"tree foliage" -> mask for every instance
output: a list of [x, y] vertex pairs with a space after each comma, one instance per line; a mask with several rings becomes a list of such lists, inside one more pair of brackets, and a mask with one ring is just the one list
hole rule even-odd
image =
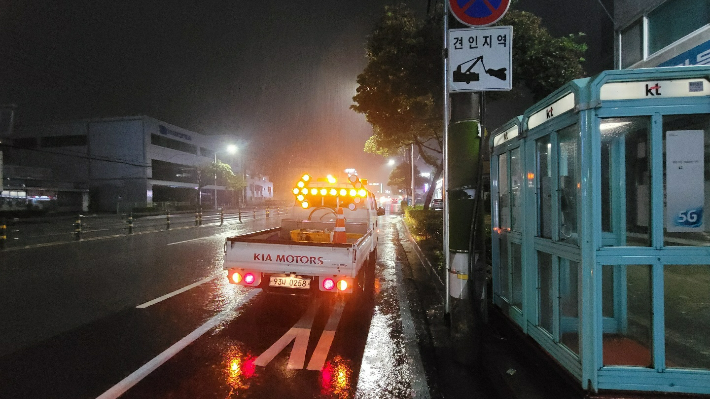
[[[400, 153], [406, 146], [415, 145], [424, 161], [435, 168], [432, 181], [438, 180], [442, 172], [443, 126], [443, 46], [442, 7], [426, 18], [419, 18], [405, 5], [387, 6], [366, 43], [367, 66], [357, 78], [358, 87], [351, 109], [364, 115], [373, 128], [373, 134], [365, 144], [365, 152], [388, 156]], [[541, 24], [541, 18], [527, 12], [511, 9], [498, 25], [513, 25], [513, 93], [494, 93], [497, 98], [519, 95], [526, 87], [537, 101], [567, 82], [585, 75], [581, 65], [586, 45], [580, 42], [581, 34], [555, 38]], [[433, 188], [433, 183], [424, 205], [428, 206]]]
[[198, 198], [198, 202], [201, 206], [201, 197], [200, 193], [202, 188], [210, 184], [214, 184], [216, 179], [224, 183], [227, 188], [231, 190], [236, 190], [242, 188], [246, 185], [243, 178], [240, 176], [236, 176], [229, 165], [218, 161], [200, 165], [195, 168], [196, 179], [198, 186], [197, 194]]
[[[534, 101], [540, 100], [558, 88], [570, 81], [584, 76], [582, 64], [587, 46], [581, 41], [584, 34], [570, 35], [557, 38], [552, 36], [542, 24], [542, 19], [531, 13], [511, 8], [497, 25], [513, 26], [513, 92], [507, 95], [519, 95], [523, 88], [527, 88], [532, 94]], [[495, 93], [502, 98], [508, 93]]]
[[366, 48], [368, 64], [357, 80], [358, 86], [352, 109], [365, 115], [368, 122], [372, 125], [374, 133], [366, 143], [365, 151], [386, 156], [397, 154], [401, 148], [415, 143], [428, 164], [437, 165], [437, 157], [431, 157], [424, 149], [440, 154], [442, 146], [442, 102], [443, 98], [441, 50], [442, 33], [433, 17], [421, 21], [405, 5], [385, 6], [385, 11], [367, 41]]
[[[400, 163], [394, 168], [390, 174], [388, 182], [388, 186], [393, 187], [399, 190], [404, 190], [411, 195], [411, 180], [412, 178], [411, 163]], [[415, 178], [415, 186], [420, 186], [425, 183], [425, 179], [420, 176], [420, 170], [415, 164], [414, 168]]]

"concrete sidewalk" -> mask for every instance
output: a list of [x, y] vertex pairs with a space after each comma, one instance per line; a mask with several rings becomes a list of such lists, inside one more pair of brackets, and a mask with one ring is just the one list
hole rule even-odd
[[432, 398], [501, 398], [549, 399], [584, 398], [586, 393], [572, 385], [572, 381], [560, 374], [543, 355], [520, 345], [524, 336], [514, 336], [514, 330], [494, 308], [489, 313], [489, 323], [482, 329], [480, 353], [473, 359], [461, 355], [464, 350], [455, 344], [444, 316], [444, 305], [445, 289], [443, 281], [434, 272], [409, 234], [403, 222], [401, 219], [395, 221], [399, 235], [397, 256], [404, 278], [404, 289], [408, 295], [424, 365]]

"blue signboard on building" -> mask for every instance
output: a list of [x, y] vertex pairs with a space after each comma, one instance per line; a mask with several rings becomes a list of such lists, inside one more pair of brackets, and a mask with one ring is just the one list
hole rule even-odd
[[658, 65], [660, 67], [682, 66], [697, 65], [710, 65], [710, 41], [707, 41], [689, 50]]

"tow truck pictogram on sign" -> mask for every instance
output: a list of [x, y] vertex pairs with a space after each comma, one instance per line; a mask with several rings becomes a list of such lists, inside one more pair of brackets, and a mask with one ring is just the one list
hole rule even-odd
[[447, 72], [448, 92], [470, 92], [512, 90], [512, 41], [513, 37], [512, 26], [498, 26], [486, 28], [452, 29], [448, 31], [447, 49], [448, 53]]
[[[473, 81], [480, 81], [480, 74], [471, 70], [480, 62], [483, 68], [484, 72], [490, 76], [497, 78], [503, 81], [505, 81], [507, 77], [506, 72], [508, 68], [490, 69], [485, 67], [483, 60], [483, 56], [479, 56], [477, 57], [459, 64], [453, 74], [453, 81], [461, 83], [469, 83]], [[462, 66], [473, 61], [473, 63], [464, 71], [462, 71]]]

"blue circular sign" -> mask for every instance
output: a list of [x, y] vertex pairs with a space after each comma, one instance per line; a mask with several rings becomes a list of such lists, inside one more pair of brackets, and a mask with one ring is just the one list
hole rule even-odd
[[470, 26], [488, 26], [500, 20], [505, 14], [510, 4], [510, 0], [449, 0], [449, 5], [452, 12], [459, 21]]

